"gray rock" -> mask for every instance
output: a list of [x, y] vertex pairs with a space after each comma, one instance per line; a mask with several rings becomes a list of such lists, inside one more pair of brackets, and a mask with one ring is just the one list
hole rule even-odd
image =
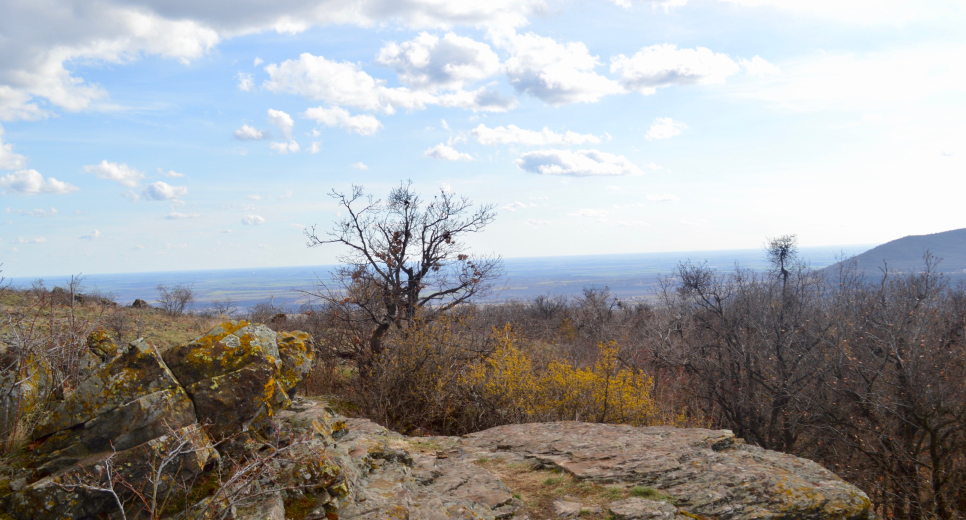
[[636, 497], [631, 497], [626, 499], [608, 504], [606, 509], [611, 512], [617, 520], [636, 520], [659, 519], [674, 519], [678, 517], [687, 518], [683, 515], [678, 515], [678, 508], [666, 502], [652, 500]]

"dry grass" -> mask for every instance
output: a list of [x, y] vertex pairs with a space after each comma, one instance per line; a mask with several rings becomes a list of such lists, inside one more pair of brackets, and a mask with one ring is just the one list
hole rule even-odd
[[[650, 499], [673, 502], [673, 498], [650, 488], [636, 486], [631, 488], [615, 485], [605, 485], [582, 481], [569, 474], [556, 470], [536, 470], [526, 463], [516, 462], [509, 462], [499, 458], [481, 458], [475, 462], [497, 476], [525, 505], [533, 520], [557, 519], [553, 509], [553, 502], [566, 496], [573, 497], [586, 508], [581, 514], [581, 518], [589, 520], [604, 520], [612, 517], [605, 508], [606, 504], [632, 496], [639, 496]], [[600, 512], [591, 512], [595, 507], [600, 508]]]

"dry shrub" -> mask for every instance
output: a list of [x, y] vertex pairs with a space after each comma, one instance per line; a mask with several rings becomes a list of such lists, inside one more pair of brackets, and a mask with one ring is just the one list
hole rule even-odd
[[680, 414], [664, 414], [652, 397], [653, 382], [646, 374], [621, 362], [617, 344], [612, 342], [599, 344], [596, 359], [586, 366], [579, 366], [565, 358], [553, 345], [518, 337], [510, 326], [493, 330], [482, 342], [469, 316], [448, 316], [430, 323], [417, 323], [390, 336], [384, 352], [359, 372], [343, 373], [336, 377], [354, 376], [350, 385], [343, 387], [358, 413], [404, 433], [462, 434], [504, 424], [539, 421], [570, 420], [646, 425], [674, 422]]

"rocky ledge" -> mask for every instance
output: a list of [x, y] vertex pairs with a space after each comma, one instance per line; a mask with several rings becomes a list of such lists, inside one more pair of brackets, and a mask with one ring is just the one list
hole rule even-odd
[[195, 341], [160, 352], [140, 340], [120, 350], [100, 336], [91, 337], [91, 348], [101, 361], [82, 384], [57, 405], [33, 433], [33, 444], [3, 460], [0, 471], [0, 516], [21, 520], [121, 518], [120, 504], [127, 518], [291, 520], [314, 519], [578, 518], [860, 519], [873, 517], [867, 496], [814, 462], [746, 445], [727, 430], [648, 428], [569, 422], [502, 426], [463, 437], [405, 437], [362, 419], [347, 419], [334, 413], [323, 401], [295, 396], [300, 380], [310, 369], [313, 357], [312, 337], [302, 332], [280, 333], [244, 322], [226, 322]]

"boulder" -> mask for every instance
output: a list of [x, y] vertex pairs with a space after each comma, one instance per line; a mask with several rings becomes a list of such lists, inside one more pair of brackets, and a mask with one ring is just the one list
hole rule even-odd
[[744, 519], [761, 518], [793, 518], [801, 520], [872, 518], [871, 502], [864, 493], [814, 462], [790, 455], [746, 445], [729, 430], [683, 429], [669, 427], [638, 427], [570, 422], [507, 425], [468, 435], [460, 442], [464, 448], [476, 448], [481, 453], [511, 453], [536, 462], [544, 467], [557, 468], [582, 481], [649, 487], [665, 496], [672, 497], [678, 510], [686, 514], [714, 518]]
[[76, 390], [67, 396], [33, 432], [32, 439], [39, 440], [55, 432], [67, 429], [87, 422], [111, 410], [117, 409], [126, 404], [153, 393], [178, 387], [178, 383], [165, 365], [155, 349], [142, 339], [130, 344], [122, 355], [100, 366], [81, 382]]
[[193, 401], [198, 418], [216, 438], [221, 439], [237, 434], [260, 431], [276, 413], [289, 405], [289, 399], [285, 391], [296, 385], [300, 377], [298, 370], [304, 366], [312, 367], [306, 340], [311, 346], [311, 337], [303, 333], [290, 333], [283, 335], [286, 339], [285, 355], [280, 354], [276, 333], [263, 325], [252, 325], [243, 320], [224, 322], [193, 341], [171, 348], [163, 354], [164, 360]]
[[108, 474], [117, 483], [113, 488], [121, 500], [133, 504], [131, 512], [136, 513], [142, 506], [133, 490], [150, 501], [156, 497], [159, 503], [170, 497], [176, 497], [185, 491], [179, 488], [183, 482], [191, 482], [217, 454], [204, 431], [196, 426], [188, 426], [165, 434], [133, 448], [117, 452], [110, 450], [84, 457], [71, 466], [31, 483], [18, 492], [5, 497], [6, 510], [15, 520], [36, 520], [96, 517], [117, 509], [116, 499], [103, 489], [109, 489]]
[[313, 338], [310, 334], [299, 331], [293, 332], [278, 332], [277, 337], [277, 345], [282, 364], [278, 380], [280, 384], [288, 394], [290, 398], [294, 398], [300, 384], [312, 369], [315, 354]]

